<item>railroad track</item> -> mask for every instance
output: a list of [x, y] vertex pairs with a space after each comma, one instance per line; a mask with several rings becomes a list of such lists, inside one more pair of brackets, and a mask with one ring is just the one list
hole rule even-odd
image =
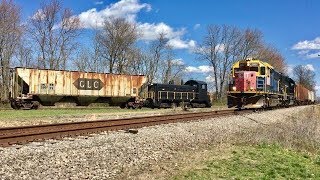
[[195, 113], [190, 113], [167, 115], [152, 116], [144, 117], [140, 117], [121, 119], [102, 120], [96, 121], [77, 122], [53, 124], [30, 126], [11, 127], [5, 128], [0, 128], [0, 146], [5, 147], [10, 146], [14, 144], [25, 144], [29, 142], [36, 141], [43, 141], [49, 139], [59, 139], [65, 137], [73, 137], [81, 135], [86, 135], [106, 131], [125, 130], [161, 124], [179, 122], [195, 120], [204, 119], [215, 117], [231, 115], [248, 112], [249, 110], [238, 111], [232, 110], [223, 110], [219, 111], [215, 111]]

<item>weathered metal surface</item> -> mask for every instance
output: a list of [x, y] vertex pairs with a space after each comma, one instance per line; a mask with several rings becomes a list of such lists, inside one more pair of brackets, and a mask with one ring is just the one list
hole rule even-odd
[[297, 84], [295, 88], [295, 96], [297, 101], [304, 102], [309, 100], [308, 93], [310, 91], [303, 86], [299, 84]]
[[256, 91], [257, 88], [256, 83], [257, 82], [256, 73], [255, 71], [240, 71], [235, 73], [235, 91]]
[[142, 75], [130, 75], [110, 74], [86, 72], [68, 71], [50, 70], [26, 68], [15, 68], [16, 79], [20, 79], [20, 82], [16, 81], [15, 92], [16, 98], [19, 94], [23, 94], [21, 91], [21, 87], [29, 87], [26, 93], [39, 96], [42, 99], [50, 99], [53, 97], [57, 97], [57, 99], [67, 96], [82, 97], [133, 97], [137, 96], [141, 87], [146, 81], [146, 77]]

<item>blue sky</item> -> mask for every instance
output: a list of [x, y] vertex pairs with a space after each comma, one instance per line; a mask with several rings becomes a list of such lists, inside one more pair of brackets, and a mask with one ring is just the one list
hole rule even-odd
[[[165, 31], [170, 39], [169, 43], [175, 48], [176, 54], [176, 58], [185, 63], [194, 74], [189, 76], [202, 77], [204, 81], [208, 74], [208, 68], [206, 63], [197, 61], [195, 57], [190, 50], [195, 47], [200, 43], [205, 32], [206, 26], [210, 24], [223, 25], [221, 24], [234, 25], [241, 28], [258, 28], [264, 35], [264, 40], [278, 49], [285, 58], [288, 65], [289, 74], [294, 65], [302, 64], [315, 71], [316, 75], [318, 94], [320, 97], [320, 57], [317, 56], [320, 54], [320, 23], [317, 22], [320, 18], [320, 1], [316, 0], [266, 0], [262, 1], [254, 0], [226, 0], [222, 1], [214, 0], [187, 0], [189, 1], [178, 0], [174, 1], [162, 0], [155, 1], [151, 0], [123, 0], [119, 1], [103, 0], [64, 0], [62, 5], [72, 9], [75, 15], [79, 16], [84, 28], [91, 29], [100, 24], [103, 17], [114, 16], [124, 17], [133, 22], [137, 23], [139, 28], [145, 34], [141, 39], [145, 41], [156, 39], [156, 32]], [[39, 9], [40, 0], [17, 0], [15, 1], [21, 8], [24, 21]]]

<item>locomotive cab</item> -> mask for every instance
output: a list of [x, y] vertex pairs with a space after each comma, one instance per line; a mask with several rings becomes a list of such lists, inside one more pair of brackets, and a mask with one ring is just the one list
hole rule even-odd
[[211, 107], [210, 98], [208, 95], [207, 90], [207, 83], [206, 83], [202, 81], [190, 80], [186, 82], [185, 85], [193, 86], [197, 88], [197, 92], [196, 97], [192, 102], [192, 106], [197, 107], [197, 106], [201, 106], [205, 105], [205, 107]]

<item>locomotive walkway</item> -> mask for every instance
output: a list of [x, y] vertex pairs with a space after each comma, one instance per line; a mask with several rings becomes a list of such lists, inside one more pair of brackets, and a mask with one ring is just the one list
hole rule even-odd
[[218, 111], [214, 111], [197, 113], [189, 113], [169, 115], [150, 116], [146, 117], [140, 117], [121, 119], [102, 120], [96, 121], [77, 122], [53, 124], [30, 126], [11, 127], [5, 128], [0, 128], [0, 146], [5, 147], [10, 146], [14, 144], [25, 144], [29, 142], [36, 141], [43, 141], [49, 139], [60, 139], [64, 137], [75, 137], [81, 135], [85, 135], [107, 131], [125, 130], [150, 126], [162, 124], [180, 122], [196, 120], [205, 119], [216, 117], [239, 114], [240, 113], [245, 113], [253, 110], [244, 110], [240, 111], [232, 110], [222, 110]]

